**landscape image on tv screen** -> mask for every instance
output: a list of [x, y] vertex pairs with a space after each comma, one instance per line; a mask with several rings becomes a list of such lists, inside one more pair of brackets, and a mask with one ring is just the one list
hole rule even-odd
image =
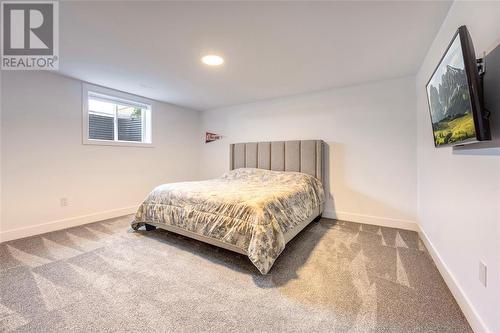
[[476, 138], [476, 134], [469, 93], [469, 88], [464, 63], [461, 44], [458, 33], [432, 77], [427, 86], [427, 93], [429, 102], [434, 138], [436, 147], [451, 144], [474, 140]]

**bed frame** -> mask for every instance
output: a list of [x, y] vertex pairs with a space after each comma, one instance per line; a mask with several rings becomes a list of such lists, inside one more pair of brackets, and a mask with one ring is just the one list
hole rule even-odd
[[[254, 142], [230, 144], [230, 170], [241, 168], [257, 168], [277, 171], [300, 172], [312, 175], [317, 178], [324, 184], [324, 172], [323, 168], [324, 142], [321, 140], [295, 140], [293, 141]], [[158, 223], [148, 222], [145, 226], [148, 231], [160, 228], [241, 254], [247, 255], [246, 251], [242, 250], [234, 245], [190, 232], [175, 226]], [[321, 206], [310, 216], [302, 222], [284, 234], [286, 244], [292, 239], [310, 223], [315, 220], [320, 218], [324, 207]]]

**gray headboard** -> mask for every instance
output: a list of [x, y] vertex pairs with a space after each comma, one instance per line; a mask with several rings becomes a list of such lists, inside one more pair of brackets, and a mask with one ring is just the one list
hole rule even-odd
[[301, 172], [312, 175], [324, 183], [323, 160], [323, 140], [296, 140], [294, 141], [284, 141], [262, 142], [240, 143], [230, 144], [230, 170], [244, 167], [265, 169], [279, 171], [290, 171]]

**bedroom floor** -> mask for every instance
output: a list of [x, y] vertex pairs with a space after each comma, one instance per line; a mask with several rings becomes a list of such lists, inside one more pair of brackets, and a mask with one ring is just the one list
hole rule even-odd
[[462, 313], [415, 232], [325, 219], [312, 223], [289, 244], [267, 276], [261, 276], [246, 257], [161, 230], [132, 232], [129, 226], [130, 217], [123, 217], [0, 244], [0, 331], [39, 332], [70, 331], [254, 331], [423, 332], [472, 332]]

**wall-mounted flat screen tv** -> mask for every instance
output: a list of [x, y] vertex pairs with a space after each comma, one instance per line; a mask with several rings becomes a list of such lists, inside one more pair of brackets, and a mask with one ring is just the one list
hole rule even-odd
[[480, 84], [477, 63], [471, 38], [466, 27], [462, 25], [456, 33], [426, 87], [435, 145], [437, 147], [462, 144], [486, 140], [490, 139], [488, 119], [483, 115], [482, 102], [482, 88]]

